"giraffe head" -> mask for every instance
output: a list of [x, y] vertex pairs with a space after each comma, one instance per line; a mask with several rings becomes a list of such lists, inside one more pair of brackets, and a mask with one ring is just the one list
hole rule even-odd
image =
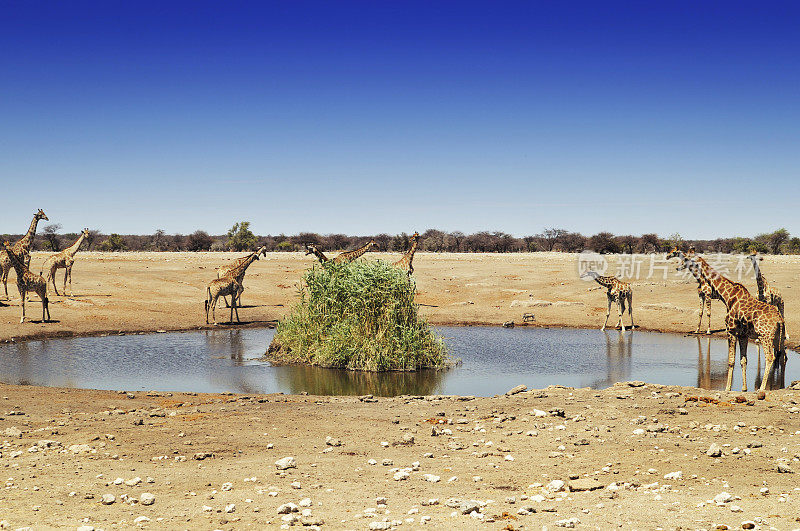
[[305, 256], [306, 255], [314, 254], [317, 250], [315, 246], [310, 244], [306, 244], [305, 246], [306, 250]]
[[47, 217], [42, 209], [39, 209], [37, 213], [33, 216], [38, 220], [42, 220], [49, 221], [49, 218]]
[[596, 279], [601, 276], [598, 272], [594, 271], [586, 271], [580, 275], [580, 278], [589, 278]]
[[259, 248], [257, 252], [259, 256], [266, 256], [267, 249], [266, 246], [263, 246]]
[[670, 253], [666, 255], [666, 261], [676, 257], [681, 260], [681, 264], [675, 269], [678, 271], [684, 270], [687, 266], [685, 258], [686, 258], [686, 254], [676, 246], [674, 246]]
[[411, 240], [415, 242], [416, 242], [419, 240], [420, 236], [418, 232], [416, 230], [415, 233], [411, 236]]
[[757, 251], [752, 251], [748, 256], [748, 257], [752, 262], [755, 266], [757, 262], [758, 261], [762, 261], [764, 256], [760, 256]]
[[84, 228], [82, 231], [83, 236], [87, 238], [89, 237], [89, 230], [88, 228]]

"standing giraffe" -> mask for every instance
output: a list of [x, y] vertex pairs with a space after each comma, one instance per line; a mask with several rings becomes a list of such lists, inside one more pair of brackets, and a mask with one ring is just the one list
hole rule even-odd
[[774, 306], [778, 309], [782, 316], [785, 316], [784, 311], [784, 302], [780, 291], [775, 288], [771, 287], [761, 272], [759, 262], [763, 260], [763, 257], [758, 255], [754, 250], [748, 257], [751, 261], [755, 272], [758, 291], [758, 299]]
[[[705, 310], [707, 314], [707, 330], [706, 335], [710, 335], [711, 331], [711, 303], [713, 299], [723, 300], [714, 290], [711, 285], [699, 272], [696, 268], [688, 268], [698, 282], [697, 291], [701, 302], [699, 322], [694, 333], [699, 333], [700, 327], [702, 323], [704, 311]], [[666, 256], [666, 260], [676, 257], [681, 258], [681, 265], [676, 269], [680, 271], [687, 268], [683, 260], [685, 253], [676, 247]], [[694, 255], [694, 248], [690, 248], [688, 255]]]
[[40, 273], [47, 271], [46, 280], [48, 282], [52, 281], [56, 295], [60, 295], [57, 290], [55, 275], [58, 269], [63, 268], [65, 269], [63, 292], [66, 296], [66, 290], [67, 278], [69, 278], [70, 290], [70, 296], [73, 296], [72, 287], [72, 269], [74, 262], [74, 257], [84, 240], [89, 234], [89, 229], [85, 228], [73, 245], [49, 257], [45, 262]]
[[742, 284], [731, 281], [712, 268], [702, 257], [691, 255], [683, 258], [687, 267], [699, 269], [700, 273], [720, 295], [728, 310], [725, 321], [727, 330], [729, 355], [726, 391], [731, 391], [735, 361], [737, 340], [739, 345], [742, 374], [742, 390], [747, 391], [746, 367], [748, 339], [754, 338], [759, 340], [765, 352], [766, 370], [759, 389], [764, 390], [771, 376], [777, 351], [781, 357], [785, 356], [784, 338], [785, 322], [777, 308], [752, 296]]
[[374, 240], [370, 240], [367, 244], [357, 249], [350, 251], [343, 252], [335, 257], [332, 261], [337, 264], [342, 263], [349, 263], [357, 259], [367, 252], [371, 246], [376, 246], [376, 242]]
[[[229, 265], [220, 267], [217, 272], [219, 279], [230, 276], [237, 280], [240, 290], [237, 295], [237, 301], [241, 306], [240, 298], [244, 288], [242, 284], [246, 270], [253, 261], [258, 260], [260, 255], [266, 255], [266, 247], [263, 246], [255, 252], [238, 259]], [[228, 302], [223, 294], [223, 299], [228, 307]]]
[[215, 316], [215, 309], [217, 301], [220, 296], [231, 295], [230, 314], [229, 322], [233, 323], [234, 310], [236, 313], [237, 322], [240, 322], [237, 305], [238, 305], [238, 297], [243, 290], [241, 284], [233, 276], [224, 276], [224, 277], [212, 280], [207, 287], [207, 294], [204, 302], [206, 318], [206, 323], [209, 324], [208, 314], [210, 309], [212, 314], [213, 324], [217, 324]]
[[[22, 258], [26, 268], [30, 265], [30, 251], [36, 232], [39, 220], [50, 221], [41, 208], [34, 214], [33, 219], [27, 232], [22, 238], [13, 245], [12, 249], [16, 254]], [[12, 263], [6, 251], [0, 249], [0, 266], [2, 269], [2, 279], [4, 286], [6, 299], [8, 299], [7, 281], [9, 272], [12, 267]]]
[[411, 248], [397, 261], [392, 265], [399, 267], [407, 272], [408, 277], [412, 275], [414, 270], [412, 262], [418, 243], [420, 237], [417, 231], [411, 236]]
[[322, 263], [326, 263], [330, 260], [322, 251], [318, 250], [316, 246], [310, 244], [306, 244], [306, 256], [312, 254], [316, 256], [318, 260]]
[[589, 271], [581, 275], [582, 278], [587, 277], [593, 278], [601, 287], [589, 288], [589, 291], [606, 288], [607, 292], [608, 307], [605, 320], [601, 330], [605, 330], [606, 325], [610, 314], [610, 310], [613, 302], [618, 302], [619, 321], [616, 327], [621, 327], [623, 332], [626, 330], [623, 321], [623, 315], [627, 306], [631, 322], [631, 330], [635, 329], [632, 313], [632, 289], [629, 283], [624, 282], [612, 276], [602, 276], [594, 271]]
[[15, 270], [17, 278], [17, 285], [21, 299], [21, 306], [22, 310], [20, 323], [24, 323], [25, 317], [25, 309], [26, 295], [28, 291], [34, 291], [40, 297], [42, 305], [42, 322], [50, 321], [49, 303], [47, 295], [47, 283], [41, 275], [37, 275], [31, 272], [24, 263], [22, 255], [16, 254], [8, 241], [5, 241], [3, 246]]

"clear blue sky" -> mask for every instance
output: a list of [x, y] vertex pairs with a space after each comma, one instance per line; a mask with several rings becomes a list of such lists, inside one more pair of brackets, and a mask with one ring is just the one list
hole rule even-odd
[[800, 234], [797, 206], [800, 188], [800, 2], [304, 2], [0, 2], [0, 177], [4, 202], [0, 210], [0, 232], [22, 232], [38, 207], [70, 233], [85, 227], [124, 233], [224, 231], [238, 219], [250, 220], [255, 233], [339, 232], [359, 234], [421, 230], [500, 230], [523, 236], [553, 225], [591, 234], [596, 232], [682, 234], [687, 237], [750, 235], [783, 226]]

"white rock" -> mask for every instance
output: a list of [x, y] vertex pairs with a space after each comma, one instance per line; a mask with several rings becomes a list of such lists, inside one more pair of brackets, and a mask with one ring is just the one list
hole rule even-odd
[[151, 519], [146, 516], [142, 515], [134, 519], [134, 524], [139, 524], [146, 523], [151, 521]]
[[576, 517], [572, 517], [572, 518], [560, 520], [555, 522], [555, 525], [559, 527], [570, 528], [575, 528], [577, 524], [581, 521]]
[[91, 451], [91, 447], [87, 444], [73, 444], [68, 447], [68, 450], [74, 454], [80, 454], [87, 453]]
[[423, 476], [424, 480], [428, 482], [435, 483], [439, 482], [441, 478], [439, 476], [432, 474], [424, 474]]
[[722, 456], [722, 448], [716, 443], [712, 443], [709, 448], [706, 452], [706, 456], [707, 455], [711, 457], [718, 457]]
[[311, 507], [312, 505], [312, 500], [309, 498], [304, 498], [298, 503], [299, 507]]
[[553, 480], [544, 487], [548, 491], [552, 493], [563, 491], [565, 488], [565, 482], [561, 480]]
[[232, 483], [228, 482], [222, 484], [221, 489], [223, 491], [228, 491], [232, 490], [233, 486]]
[[369, 529], [372, 530], [386, 530], [391, 528], [391, 524], [390, 522], [386, 522], [374, 521], [376, 522], [371, 522], [369, 525]]
[[231, 503], [231, 504], [226, 505], [224, 509], [225, 513], [231, 513], [235, 512], [236, 507], [235, 504]]
[[404, 469], [397, 472], [393, 475], [393, 479], [396, 481], [400, 481], [408, 479], [410, 476], [410, 472]]
[[107, 493], [108, 494], [103, 494], [101, 498], [101, 503], [105, 505], [109, 505], [115, 503], [116, 499], [116, 498], [113, 494]]
[[277, 514], [287, 514], [300, 511], [299, 510], [298, 506], [293, 503], [287, 503], [282, 505], [277, 508]]
[[296, 468], [296, 462], [294, 457], [285, 457], [275, 462], [275, 465], [278, 470], [284, 470], [292, 468]]
[[141, 494], [139, 498], [139, 502], [143, 505], [153, 505], [155, 501], [155, 496], [151, 493], [145, 492]]
[[683, 475], [683, 471], [676, 471], [664, 475], [664, 479], [671, 480], [678, 480], [682, 479]]
[[714, 503], [718, 504], [722, 504], [727, 503], [733, 500], [733, 496], [730, 493], [726, 492], [722, 492], [718, 494], [713, 498]]
[[140, 477], [135, 477], [124, 482], [128, 486], [134, 486], [138, 485], [142, 481]]

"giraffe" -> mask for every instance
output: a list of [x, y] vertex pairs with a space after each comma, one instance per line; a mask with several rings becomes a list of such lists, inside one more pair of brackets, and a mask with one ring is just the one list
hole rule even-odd
[[623, 332], [626, 330], [622, 319], [627, 304], [629, 314], [631, 322], [631, 330], [635, 329], [632, 313], [632, 290], [630, 284], [622, 281], [612, 276], [602, 276], [594, 271], [589, 271], [581, 275], [582, 278], [589, 277], [593, 278], [601, 287], [589, 288], [589, 291], [606, 288], [607, 292], [608, 305], [606, 318], [600, 330], [605, 330], [606, 325], [610, 314], [610, 310], [613, 302], [618, 302], [619, 321], [616, 327], [621, 327]]
[[217, 324], [215, 316], [215, 309], [217, 301], [220, 296], [231, 295], [230, 314], [229, 322], [233, 323], [234, 310], [236, 313], [237, 322], [240, 322], [237, 305], [239, 296], [243, 290], [241, 283], [234, 277], [229, 275], [212, 280], [207, 287], [207, 291], [206, 298], [204, 302], [206, 318], [206, 324], [209, 324], [208, 314], [210, 309], [212, 314], [213, 324]]
[[[255, 252], [238, 259], [231, 264], [226, 266], [222, 266], [218, 269], [217, 274], [219, 279], [227, 276], [231, 276], [236, 279], [240, 287], [240, 290], [237, 295], [237, 301], [241, 307], [240, 297], [244, 289], [242, 284], [246, 270], [253, 261], [258, 260], [261, 255], [266, 256], [266, 247], [262, 246]], [[229, 304], [223, 294], [223, 298], [228, 308]]]
[[330, 260], [324, 253], [316, 248], [316, 246], [310, 244], [306, 244], [306, 255], [312, 254], [316, 256], [318, 260], [322, 263], [326, 263]]
[[411, 248], [397, 261], [392, 265], [399, 267], [407, 272], [408, 277], [412, 275], [414, 270], [412, 262], [420, 237], [417, 231], [411, 236]]
[[[39, 220], [50, 221], [41, 208], [34, 215], [30, 226], [26, 234], [18, 241], [14, 244], [12, 248], [15, 253], [22, 258], [26, 268], [30, 265], [30, 249], [34, 239]], [[10, 258], [5, 250], [0, 250], [0, 266], [2, 269], [2, 280], [4, 284], [5, 294], [6, 299], [8, 299], [7, 281], [9, 272], [12, 267], [12, 263]]]
[[370, 240], [367, 244], [357, 249], [350, 251], [343, 252], [335, 257], [332, 261], [337, 264], [344, 263], [349, 263], [357, 259], [367, 252], [370, 247], [378, 245], [374, 240]]
[[21, 300], [22, 313], [21, 314], [20, 323], [24, 323], [25, 317], [25, 308], [26, 296], [28, 291], [34, 291], [40, 297], [42, 304], [42, 322], [46, 322], [50, 321], [49, 302], [47, 295], [47, 283], [41, 275], [37, 275], [31, 272], [24, 263], [22, 255], [16, 254], [8, 241], [5, 241], [3, 246], [15, 270], [17, 277], [17, 284]]
[[74, 257], [84, 240], [89, 234], [89, 229], [85, 228], [80, 235], [74, 244], [58, 253], [52, 255], [45, 261], [40, 274], [47, 270], [46, 281], [52, 281], [56, 295], [59, 295], [57, 288], [55, 276], [58, 269], [65, 268], [63, 291], [66, 296], [66, 290], [67, 278], [69, 278], [70, 290], [70, 296], [73, 296], [72, 287], [72, 269], [74, 262]]
[[727, 308], [727, 312], [725, 320], [728, 340], [728, 369], [726, 385], [726, 392], [731, 390], [736, 351], [736, 344], [738, 340], [740, 352], [740, 362], [742, 370], [742, 390], [747, 391], [746, 369], [748, 338], [754, 338], [760, 341], [765, 353], [766, 369], [759, 389], [764, 391], [771, 376], [777, 351], [781, 357], [785, 356], [784, 337], [785, 323], [777, 308], [752, 296], [742, 284], [731, 281], [712, 268], [703, 258], [696, 255], [683, 256], [686, 267], [698, 269], [701, 274], [721, 297]]
[[[781, 315], [785, 320], [784, 306], [784, 302], [780, 291], [775, 288], [771, 287], [761, 272], [759, 262], [763, 260], [763, 257], [758, 255], [757, 251], [753, 251], [748, 257], [752, 262], [758, 290], [758, 300], [765, 302], [774, 306], [778, 309]], [[756, 342], [757, 346], [758, 361], [760, 370], [760, 351], [761, 349], [760, 342]], [[790, 338], [784, 329], [784, 340]]]
[[[699, 322], [694, 333], [698, 334], [702, 323], [704, 311], [705, 310], [707, 314], [707, 328], [706, 335], [711, 335], [711, 303], [713, 299], [722, 300], [720, 296], [714, 290], [709, 282], [705, 280], [696, 268], [688, 268], [698, 282], [697, 291], [701, 302]], [[686, 265], [683, 261], [685, 253], [676, 247], [666, 256], [666, 260], [676, 257], [681, 258], [681, 264], [677, 269], [678, 271], [686, 269]], [[691, 255], [695, 254], [693, 246], [687, 253]]]

